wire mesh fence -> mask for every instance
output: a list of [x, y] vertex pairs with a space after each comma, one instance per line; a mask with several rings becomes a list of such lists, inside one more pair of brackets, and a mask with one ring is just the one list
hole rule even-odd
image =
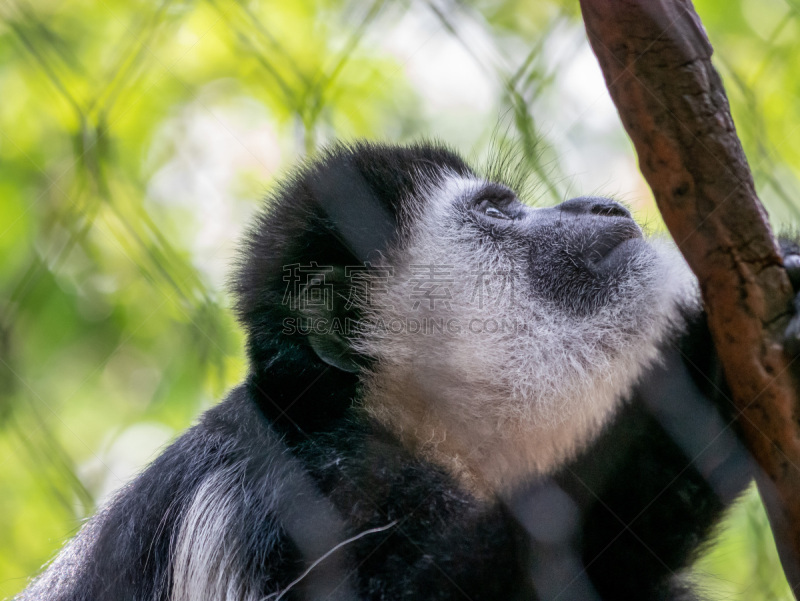
[[[232, 318], [224, 286], [240, 233], [265, 192], [291, 165], [337, 139], [372, 138], [399, 142], [436, 137], [491, 168], [511, 152], [529, 202], [548, 205], [579, 194], [601, 192], [624, 198], [653, 230], [659, 221], [583, 35], [577, 3], [457, 0], [351, 2], [344, 0], [277, 2], [217, 0], [142, 2], [115, 0], [62, 2], [9, 0], [0, 5], [0, 454], [3, 518], [0, 522], [0, 595], [14, 595], [108, 494], [131, 476], [246, 373], [242, 337]], [[726, 3], [706, 0], [696, 3], [709, 31], [760, 192], [777, 223], [800, 223], [795, 167], [800, 159], [797, 48], [800, 4], [792, 0]], [[789, 599], [756, 494], [750, 492], [729, 517], [717, 543], [703, 557], [694, 573], [713, 598]]]

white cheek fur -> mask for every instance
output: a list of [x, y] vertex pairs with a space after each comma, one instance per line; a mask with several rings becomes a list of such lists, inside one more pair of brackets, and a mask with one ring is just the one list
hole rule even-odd
[[[397, 324], [395, 328], [373, 328], [358, 343], [362, 351], [377, 359], [375, 368], [365, 379], [364, 407], [413, 448], [449, 469], [477, 492], [506, 492], [532, 477], [550, 472], [594, 438], [648, 366], [657, 359], [659, 346], [672, 333], [683, 327], [681, 308], [697, 301], [696, 282], [678, 252], [664, 242], [652, 242], [652, 251], [639, 257], [638, 275], [620, 284], [616, 302], [583, 318], [558, 309], [529, 291], [525, 267], [527, 258], [523, 244], [514, 244], [512, 237], [497, 245], [484, 241], [455, 217], [454, 203], [481, 188], [483, 181], [449, 174], [439, 185], [426, 189], [425, 213], [415, 220], [407, 241], [387, 255], [387, 262], [396, 267], [379, 309], [364, 309], [372, 323]], [[479, 274], [502, 274], [486, 289], [498, 298], [478, 298], [482, 291], [476, 289]]]

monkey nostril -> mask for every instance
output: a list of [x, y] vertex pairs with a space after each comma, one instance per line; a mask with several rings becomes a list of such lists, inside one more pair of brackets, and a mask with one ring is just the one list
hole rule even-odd
[[555, 208], [563, 212], [570, 213], [577, 215], [596, 215], [606, 217], [619, 217], [632, 219], [631, 213], [622, 205], [612, 200], [602, 197], [589, 196], [570, 199], [562, 203]]
[[619, 204], [614, 202], [597, 203], [591, 207], [590, 212], [596, 215], [617, 217], [630, 218], [632, 217], [630, 212], [626, 208]]

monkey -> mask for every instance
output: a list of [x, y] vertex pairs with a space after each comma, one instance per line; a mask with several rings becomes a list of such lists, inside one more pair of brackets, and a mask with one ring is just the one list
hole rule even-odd
[[[546, 208], [525, 203], [509, 178], [479, 172], [446, 146], [428, 141], [405, 146], [358, 142], [334, 145], [294, 170], [269, 196], [244, 237], [231, 281], [236, 314], [246, 334], [247, 377], [97, 512], [17, 599], [58, 601], [333, 600], [696, 599], [686, 572], [723, 513], [751, 481], [755, 467], [739, 439], [734, 410], [711, 340], [696, 280], [673, 245], [644, 233], [625, 206], [605, 197], [583, 195]], [[800, 246], [784, 237], [780, 246], [795, 287], [800, 279]], [[795, 314], [787, 331], [794, 340], [800, 321]]]

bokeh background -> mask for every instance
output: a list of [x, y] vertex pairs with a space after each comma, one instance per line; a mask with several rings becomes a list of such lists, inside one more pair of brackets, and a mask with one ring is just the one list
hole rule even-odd
[[[576, 0], [264, 0], [1, 0], [0, 5], [0, 598], [15, 594], [96, 506], [244, 375], [242, 336], [231, 315], [224, 282], [240, 233], [272, 182], [298, 161], [332, 140], [365, 138], [400, 142], [436, 137], [480, 163], [496, 149], [514, 143], [538, 184], [527, 201], [548, 205], [578, 194], [602, 193], [624, 201], [653, 230], [662, 226], [586, 41]], [[709, 33], [760, 193], [776, 225], [800, 222], [800, 0], [699, 0], [695, 3]], [[692, 574], [711, 599], [790, 600], [758, 497], [752, 490], [737, 506]]]

